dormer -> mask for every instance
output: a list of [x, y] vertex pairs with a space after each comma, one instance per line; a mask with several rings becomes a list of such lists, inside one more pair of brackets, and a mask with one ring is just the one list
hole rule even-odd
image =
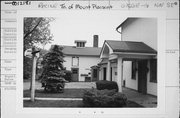
[[86, 40], [75, 40], [76, 46], [76, 47], [81, 48], [85, 47]]

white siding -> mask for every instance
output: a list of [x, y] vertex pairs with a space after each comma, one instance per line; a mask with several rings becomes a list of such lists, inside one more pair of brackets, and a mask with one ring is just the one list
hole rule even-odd
[[[138, 70], [136, 73], [136, 80], [135, 80], [131, 78], [132, 68], [132, 62], [130, 61], [124, 61], [123, 64], [123, 80], [127, 81], [126, 82], [125, 87], [130, 88], [136, 90], [138, 90]], [[157, 96], [157, 83], [150, 82], [150, 71], [148, 71], [147, 76], [147, 94], [149, 94]], [[150, 68], [150, 63], [148, 60], [148, 68]]]
[[[112, 71], [112, 81], [116, 81], [117, 83], [117, 75], [114, 74], [117, 73], [117, 63], [111, 63]], [[103, 68], [107, 68], [107, 64], [104, 64], [103, 66], [102, 64], [99, 72], [99, 79], [102, 80], [103, 80], [104, 76], [103, 78]]]
[[[157, 96], [157, 83], [151, 82], [150, 81], [150, 71], [149, 69], [147, 76], [147, 93], [153, 95]], [[150, 68], [150, 61], [148, 61], [148, 68]]]
[[[91, 66], [97, 65], [99, 63], [100, 59], [99, 57], [92, 57], [78, 56], [79, 58], [79, 67], [78, 65], [79, 71], [79, 81], [85, 81], [85, 77], [83, 76], [80, 75], [82, 74], [87, 74], [91, 72]], [[64, 60], [67, 62], [64, 62], [64, 68], [65, 66], [67, 70], [71, 70], [72, 66], [72, 56], [65, 56]], [[90, 74], [89, 76], [91, 76]]]
[[[138, 90], [138, 70], [136, 73], [136, 80], [135, 80], [131, 78], [132, 68], [132, 62], [130, 61], [124, 61], [123, 64], [123, 80], [127, 81], [126, 82], [125, 87], [130, 88], [136, 90]], [[150, 81], [150, 69], [147, 74], [147, 94], [149, 94], [157, 96], [157, 83], [151, 82]], [[150, 68], [150, 63], [148, 60], [148, 68]]]
[[116, 81], [117, 83], [117, 74], [116, 76], [117, 72], [117, 63], [113, 63], [111, 64], [112, 70], [112, 81]]
[[[157, 50], [157, 19], [155, 18], [132, 18], [134, 19], [129, 19], [123, 24], [122, 31], [122, 40], [125, 41], [134, 41], [143, 42], [151, 47], [156, 50]], [[131, 88], [137, 90], [138, 88], [138, 73], [136, 73], [136, 80], [131, 79], [131, 66], [132, 66], [131, 62], [124, 62], [123, 69], [123, 79], [127, 80], [126, 81], [126, 87]], [[147, 80], [147, 92], [148, 94], [157, 95], [157, 83], [154, 83], [150, 82], [150, 74], [148, 71]], [[148, 68], [149, 66], [149, 60], [148, 62]]]
[[128, 19], [125, 23], [124, 25], [123, 23], [122, 34], [122, 40], [125, 41], [134, 41], [143, 42], [145, 43], [154, 49], [157, 50], [157, 19], [153, 18], [135, 18], [133, 19]]
[[124, 61], [123, 64], [123, 80], [125, 80], [125, 87], [130, 88], [136, 90], [138, 90], [138, 82], [137, 71], [136, 74], [136, 79], [132, 79], [131, 75], [132, 71], [132, 62], [130, 61]]
[[99, 80], [103, 80], [104, 76], [103, 72], [103, 68], [106, 68], [107, 66], [107, 64], [103, 64], [105, 65], [101, 65], [99, 73]]
[[[132, 73], [132, 61], [123, 61], [123, 80], [125, 80], [125, 87], [135, 90], [138, 90], [138, 71], [136, 71], [136, 79], [132, 79], [131, 75]], [[147, 74], [147, 94], [149, 94], [157, 96], [157, 83], [150, 82], [150, 69]], [[111, 63], [112, 71], [112, 81], [116, 81], [117, 83], [117, 75], [114, 74], [117, 73], [117, 63]], [[102, 81], [103, 77], [103, 68], [108, 66], [106, 65], [108, 64], [105, 64], [101, 66], [99, 74], [99, 77]], [[150, 68], [150, 61], [148, 61], [148, 68]], [[138, 66], [136, 62], [137, 67], [138, 69]]]
[[70, 56], [65, 56], [64, 58], [65, 62], [63, 64], [65, 68], [66, 66], [66, 70], [71, 70], [72, 64], [72, 57]]
[[85, 81], [85, 77], [80, 76], [82, 74], [87, 74], [91, 72], [91, 70], [90, 70], [92, 66], [97, 65], [99, 63], [100, 59], [99, 57], [86, 57], [80, 56], [82, 57], [79, 57], [79, 81]]
[[99, 70], [99, 80], [102, 80], [102, 65]]

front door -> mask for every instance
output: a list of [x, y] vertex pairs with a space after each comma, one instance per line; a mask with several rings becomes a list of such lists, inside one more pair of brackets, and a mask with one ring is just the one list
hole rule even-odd
[[72, 80], [73, 82], [77, 82], [78, 81], [79, 73], [79, 68], [74, 68], [70, 69], [72, 70]]
[[148, 70], [147, 65], [147, 60], [141, 60], [139, 61], [138, 62], [138, 92], [145, 94], [147, 93], [147, 74]]

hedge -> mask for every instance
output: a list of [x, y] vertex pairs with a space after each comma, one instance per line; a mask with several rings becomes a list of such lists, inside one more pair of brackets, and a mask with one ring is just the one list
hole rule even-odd
[[112, 81], [101, 80], [96, 82], [96, 87], [98, 90], [102, 90], [106, 89], [111, 90], [115, 89], [117, 93], [118, 91], [118, 86], [116, 82]]
[[115, 92], [115, 90], [101, 90], [94, 89], [90, 90], [86, 90], [83, 97], [83, 101], [84, 107], [126, 107], [127, 105], [127, 97], [122, 93]]

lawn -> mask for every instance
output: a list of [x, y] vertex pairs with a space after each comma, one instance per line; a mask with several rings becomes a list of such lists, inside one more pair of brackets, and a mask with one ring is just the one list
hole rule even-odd
[[[83, 96], [84, 91], [89, 89], [64, 89], [64, 93], [48, 93], [43, 90], [36, 90], [35, 93], [35, 97], [52, 98], [82, 98]], [[30, 97], [30, 90], [24, 90], [23, 95], [25, 97]]]
[[24, 105], [23, 103], [24, 107], [47, 107], [51, 108], [54, 107], [54, 108], [61, 107], [83, 107], [83, 105], [82, 101], [81, 101], [75, 100], [77, 101], [73, 100], [67, 100], [69, 101], [59, 100], [60, 101], [56, 100], [57, 101], [53, 100], [37, 100], [34, 102], [29, 101], [31, 100], [24, 100]]
[[[81, 100], [35, 100], [35, 102], [31, 102], [30, 100], [25, 100], [23, 101], [24, 103], [24, 107], [53, 107], [57, 108], [57, 107], [61, 108], [62, 107], [69, 107], [67, 108], [74, 107], [72, 108], [76, 107], [78, 108], [80, 107], [84, 107], [83, 105], [83, 101]], [[88, 89], [66, 89], [65, 88], [64, 93], [48, 93], [43, 90], [36, 90], [35, 95], [36, 97], [41, 98], [83, 98], [83, 95], [85, 90], [90, 90]], [[135, 102], [131, 101], [128, 101], [128, 103], [127, 107], [132, 107], [130, 108], [137, 107], [144, 107], [140, 105]], [[25, 97], [23, 98], [30, 98], [30, 90], [24, 90], [23, 96]]]
[[[80, 100], [67, 100], [69, 101], [65, 100], [58, 100], [60, 101], [56, 100], [37, 100], [34, 102], [29, 101], [31, 100], [24, 100], [24, 107], [44, 107], [48, 108], [46, 107], [53, 108], [51, 107], [58, 108], [65, 107], [72, 108], [70, 107], [75, 108], [75, 107], [78, 108], [84, 107], [85, 108], [83, 105], [83, 102]], [[128, 101], [127, 107], [130, 108], [141, 108], [144, 107], [132, 101]]]
[[[76, 107], [78, 108], [80, 107], [84, 107], [83, 105], [83, 101], [81, 100], [35, 100], [35, 102], [31, 102], [30, 100], [25, 100], [23, 101], [24, 103], [24, 107], [53, 107], [57, 108], [57, 107], [61, 108], [68, 107], [74, 107], [72, 108]], [[91, 90], [89, 89], [66, 89], [65, 88], [64, 93], [49, 93], [45, 92], [42, 88], [42, 90], [36, 90], [35, 95], [36, 97], [41, 98], [83, 98], [84, 91], [87, 90]], [[132, 107], [130, 108], [137, 107], [144, 107], [140, 105], [135, 102], [131, 101], [128, 101], [127, 107]], [[24, 98], [30, 98], [30, 90], [24, 90], [23, 94]]]

